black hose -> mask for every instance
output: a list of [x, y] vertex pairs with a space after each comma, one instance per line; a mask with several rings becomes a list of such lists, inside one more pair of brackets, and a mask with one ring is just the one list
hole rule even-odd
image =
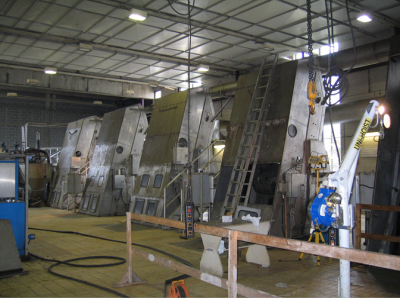
[[[66, 231], [52, 230], [36, 228], [30, 228], [28, 229], [37, 230], [51, 232], [69, 234], [74, 234], [86, 237], [98, 239], [113, 242], [126, 244], [126, 241], [115, 240], [97, 236], [71, 231]], [[134, 243], [130, 243], [133, 245], [140, 247], [147, 248], [165, 255], [170, 257], [190, 267], [194, 267], [192, 264], [185, 260], [174, 255], [156, 248], [140, 244]]]
[[[126, 244], [126, 241], [116, 240], [106, 238], [77, 232], [71, 231], [64, 231], [54, 230], [35, 228], [30, 228], [28, 229], [34, 230], [50, 232], [68, 234], [73, 234], [91, 238], [99, 239], [101, 240], [113, 242]], [[159, 249], [145, 245], [141, 244], [134, 243], [132, 242], [131, 244], [136, 246], [145, 248], [158, 252], [178, 261], [184, 264], [189, 267], [194, 267], [191, 263], [185, 260], [174, 255]], [[188, 278], [190, 276], [185, 274], [171, 279], [166, 280], [164, 284], [164, 295], [166, 298], [166, 289], [167, 285], [172, 283], [174, 281]], [[64, 262], [68, 262], [72, 260], [66, 260], [68, 261], [64, 261]], [[48, 272], [52, 273], [51, 271]]]
[[[111, 256], [95, 256], [85, 257], [70, 259], [63, 261], [58, 260], [54, 259], [49, 259], [35, 255], [36, 254], [28, 253], [32, 256], [37, 259], [50, 262], [56, 262], [47, 269], [49, 273], [59, 277], [67, 279], [94, 287], [114, 294], [120, 297], [130, 297], [126, 295], [116, 291], [96, 284], [83, 280], [68, 276], [52, 271], [53, 268], [62, 264], [70, 266], [78, 267], [93, 268], [104, 267], [108, 267], [120, 265], [126, 263], [126, 260], [123, 258]], [[76, 264], [70, 263], [73, 262], [83, 260], [87, 260], [89, 259], [108, 259], [119, 260], [119, 262], [94, 265]]]

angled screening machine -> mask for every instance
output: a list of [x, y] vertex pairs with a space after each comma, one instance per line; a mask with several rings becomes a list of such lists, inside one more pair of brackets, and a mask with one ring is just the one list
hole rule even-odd
[[125, 108], [104, 114], [102, 125], [94, 151], [83, 194], [83, 198], [78, 212], [96, 216], [112, 216], [124, 214], [128, 210], [129, 196], [132, 192], [142, 150], [148, 123], [144, 110], [138, 106], [132, 106]]
[[[313, 179], [308, 176], [308, 159], [311, 152], [315, 152], [319, 155], [326, 154], [322, 142], [322, 136], [325, 107], [317, 103], [315, 114], [310, 116], [307, 95], [308, 72], [307, 61], [296, 61], [285, 63], [276, 66], [268, 99], [269, 109], [259, 157], [256, 165], [254, 178], [251, 187], [248, 204], [239, 201], [234, 213], [235, 218], [250, 212], [252, 216], [261, 216], [263, 220], [273, 220], [271, 228], [271, 235], [284, 236], [293, 238], [302, 237], [305, 229], [309, 199], [315, 197], [315, 187], [310, 185]], [[217, 187], [212, 218], [218, 219], [225, 199], [234, 163], [237, 155], [256, 82], [258, 73], [254, 72], [239, 77], [237, 89], [227, 136], [225, 150], [222, 162], [220, 179]], [[316, 77], [318, 97], [323, 97], [323, 89], [321, 75], [318, 70]]]
[[[181, 176], [165, 188], [186, 166], [188, 159], [188, 115], [189, 111], [188, 96], [188, 90], [168, 95], [155, 101], [151, 121], [144, 145], [137, 182], [130, 203], [130, 212], [162, 217], [170, 217], [180, 213], [180, 197], [181, 189], [188, 180]], [[214, 114], [214, 110], [211, 98], [205, 87], [190, 90], [190, 121], [189, 125], [190, 135], [190, 154], [192, 160], [207, 148], [211, 143], [213, 132], [216, 126], [211, 120]], [[204, 159], [199, 158], [198, 163], [193, 164], [192, 171], [197, 172], [208, 160], [210, 156]], [[166, 196], [166, 205], [164, 211], [164, 188]]]
[[[50, 206], [58, 208], [67, 208], [73, 206], [74, 200], [68, 197], [68, 175], [87, 168], [90, 164], [97, 139], [100, 130], [102, 119], [95, 116], [93, 116], [69, 123], [65, 135], [62, 150], [61, 150], [55, 176], [53, 180], [51, 191]], [[82, 186], [86, 179], [86, 175], [82, 175]], [[78, 194], [77, 200], [78, 204], [81, 198]]]

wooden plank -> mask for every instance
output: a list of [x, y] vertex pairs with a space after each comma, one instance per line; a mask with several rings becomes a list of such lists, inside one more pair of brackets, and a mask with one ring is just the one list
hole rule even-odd
[[[317, 244], [304, 241], [289, 239], [278, 237], [238, 231], [238, 240], [284, 249], [332, 258], [347, 260], [352, 262], [396, 270], [400, 271], [400, 256], [396, 256], [377, 253], [344, 248], [322, 244]], [[136, 214], [132, 214], [132, 218], [147, 222], [156, 223], [162, 225], [176, 227], [184, 230], [184, 224], [183, 222], [151, 216]], [[209, 234], [224, 237], [229, 237], [229, 229], [218, 227], [195, 224], [195, 232]]]
[[395, 242], [400, 243], [400, 237], [392, 236], [379, 235], [375, 234], [365, 233], [361, 233], [361, 238], [370, 239], [376, 240], [383, 241]]
[[357, 249], [361, 249], [361, 235], [361, 208], [360, 204], [357, 204], [356, 207], [356, 211], [355, 230], [355, 248]]
[[373, 210], [386, 211], [396, 212], [400, 212], [400, 206], [379, 205], [368, 204], [356, 204], [359, 205], [361, 209]]
[[130, 213], [133, 220], [137, 220], [155, 224], [167, 226], [175, 228], [184, 230], [185, 228], [185, 223], [180, 221], [163, 218], [152, 216], [144, 215], [142, 214]]
[[358, 263], [396, 270], [400, 271], [400, 257], [396, 256], [379, 253], [363, 251], [353, 249], [345, 248], [323, 244], [317, 244], [309, 242], [264, 235], [238, 231], [238, 240], [255, 243], [268, 246], [306, 253], [332, 258], [340, 259]]
[[229, 231], [229, 257], [228, 262], [229, 260], [228, 267], [228, 297], [231, 298], [236, 298], [237, 296], [237, 231], [233, 230]]
[[[228, 289], [228, 280], [206, 273], [202, 272], [199, 270], [159, 256], [151, 254], [141, 250], [132, 247], [132, 254], [143, 258], [162, 266], [164, 266], [176, 271], [186, 274], [205, 282], [224, 289]], [[279, 297], [265, 292], [250, 288], [241, 284], [237, 284], [237, 293], [246, 297], [277, 298]]]

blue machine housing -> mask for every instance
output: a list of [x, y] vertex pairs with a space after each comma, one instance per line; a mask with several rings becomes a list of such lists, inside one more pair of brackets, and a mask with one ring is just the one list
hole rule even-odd
[[321, 187], [318, 194], [312, 203], [311, 208], [310, 214], [312, 219], [313, 224], [317, 220], [318, 225], [322, 226], [329, 227], [334, 223], [335, 219], [336, 218], [332, 217], [332, 211], [328, 210], [326, 198], [335, 191], [332, 189], [327, 188], [323, 188]]
[[[0, 164], [4, 164], [15, 163], [15, 193], [13, 197], [9, 198], [3, 198], [0, 201], [0, 219], [9, 219], [11, 223], [19, 254], [21, 256], [25, 255], [26, 251], [27, 243], [26, 230], [27, 232], [26, 213], [26, 204], [24, 201], [20, 201], [18, 197], [18, 184], [19, 180], [18, 176], [19, 170], [19, 166], [18, 157], [14, 160], [1, 160]], [[13, 199], [13, 201], [9, 200], [4, 199]]]
[[13, 203], [1, 202], [0, 205], [0, 219], [10, 219], [12, 227], [17, 246], [20, 256], [25, 255], [26, 238], [25, 235], [26, 231], [25, 214], [25, 202], [18, 201], [20, 202], [11, 202]]

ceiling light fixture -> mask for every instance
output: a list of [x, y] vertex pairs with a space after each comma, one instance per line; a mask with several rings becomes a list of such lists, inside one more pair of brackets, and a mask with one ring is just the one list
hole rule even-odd
[[202, 71], [205, 72], [209, 71], [209, 65], [206, 65], [200, 64], [197, 69], [198, 71]]
[[125, 95], [132, 96], [134, 95], [134, 90], [131, 90], [127, 89], [129, 90], [124, 90], [123, 94]]
[[159, 83], [155, 81], [152, 81], [148, 82], [148, 85], [151, 87], [158, 87], [159, 85]]
[[93, 50], [93, 45], [91, 44], [79, 43], [79, 50], [89, 52]]
[[34, 85], [38, 84], [40, 82], [36, 79], [27, 79], [27, 84]]
[[57, 72], [57, 68], [51, 67], [45, 67], [44, 72], [44, 73], [49, 74], [56, 74]]
[[130, 19], [138, 21], [142, 21], [146, 19], [147, 17], [147, 12], [137, 9], [131, 9], [129, 17]]
[[372, 20], [372, 18], [367, 13], [363, 12], [362, 14], [361, 12], [357, 18], [358, 21], [361, 22], [365, 23], [367, 22], [371, 22]]

